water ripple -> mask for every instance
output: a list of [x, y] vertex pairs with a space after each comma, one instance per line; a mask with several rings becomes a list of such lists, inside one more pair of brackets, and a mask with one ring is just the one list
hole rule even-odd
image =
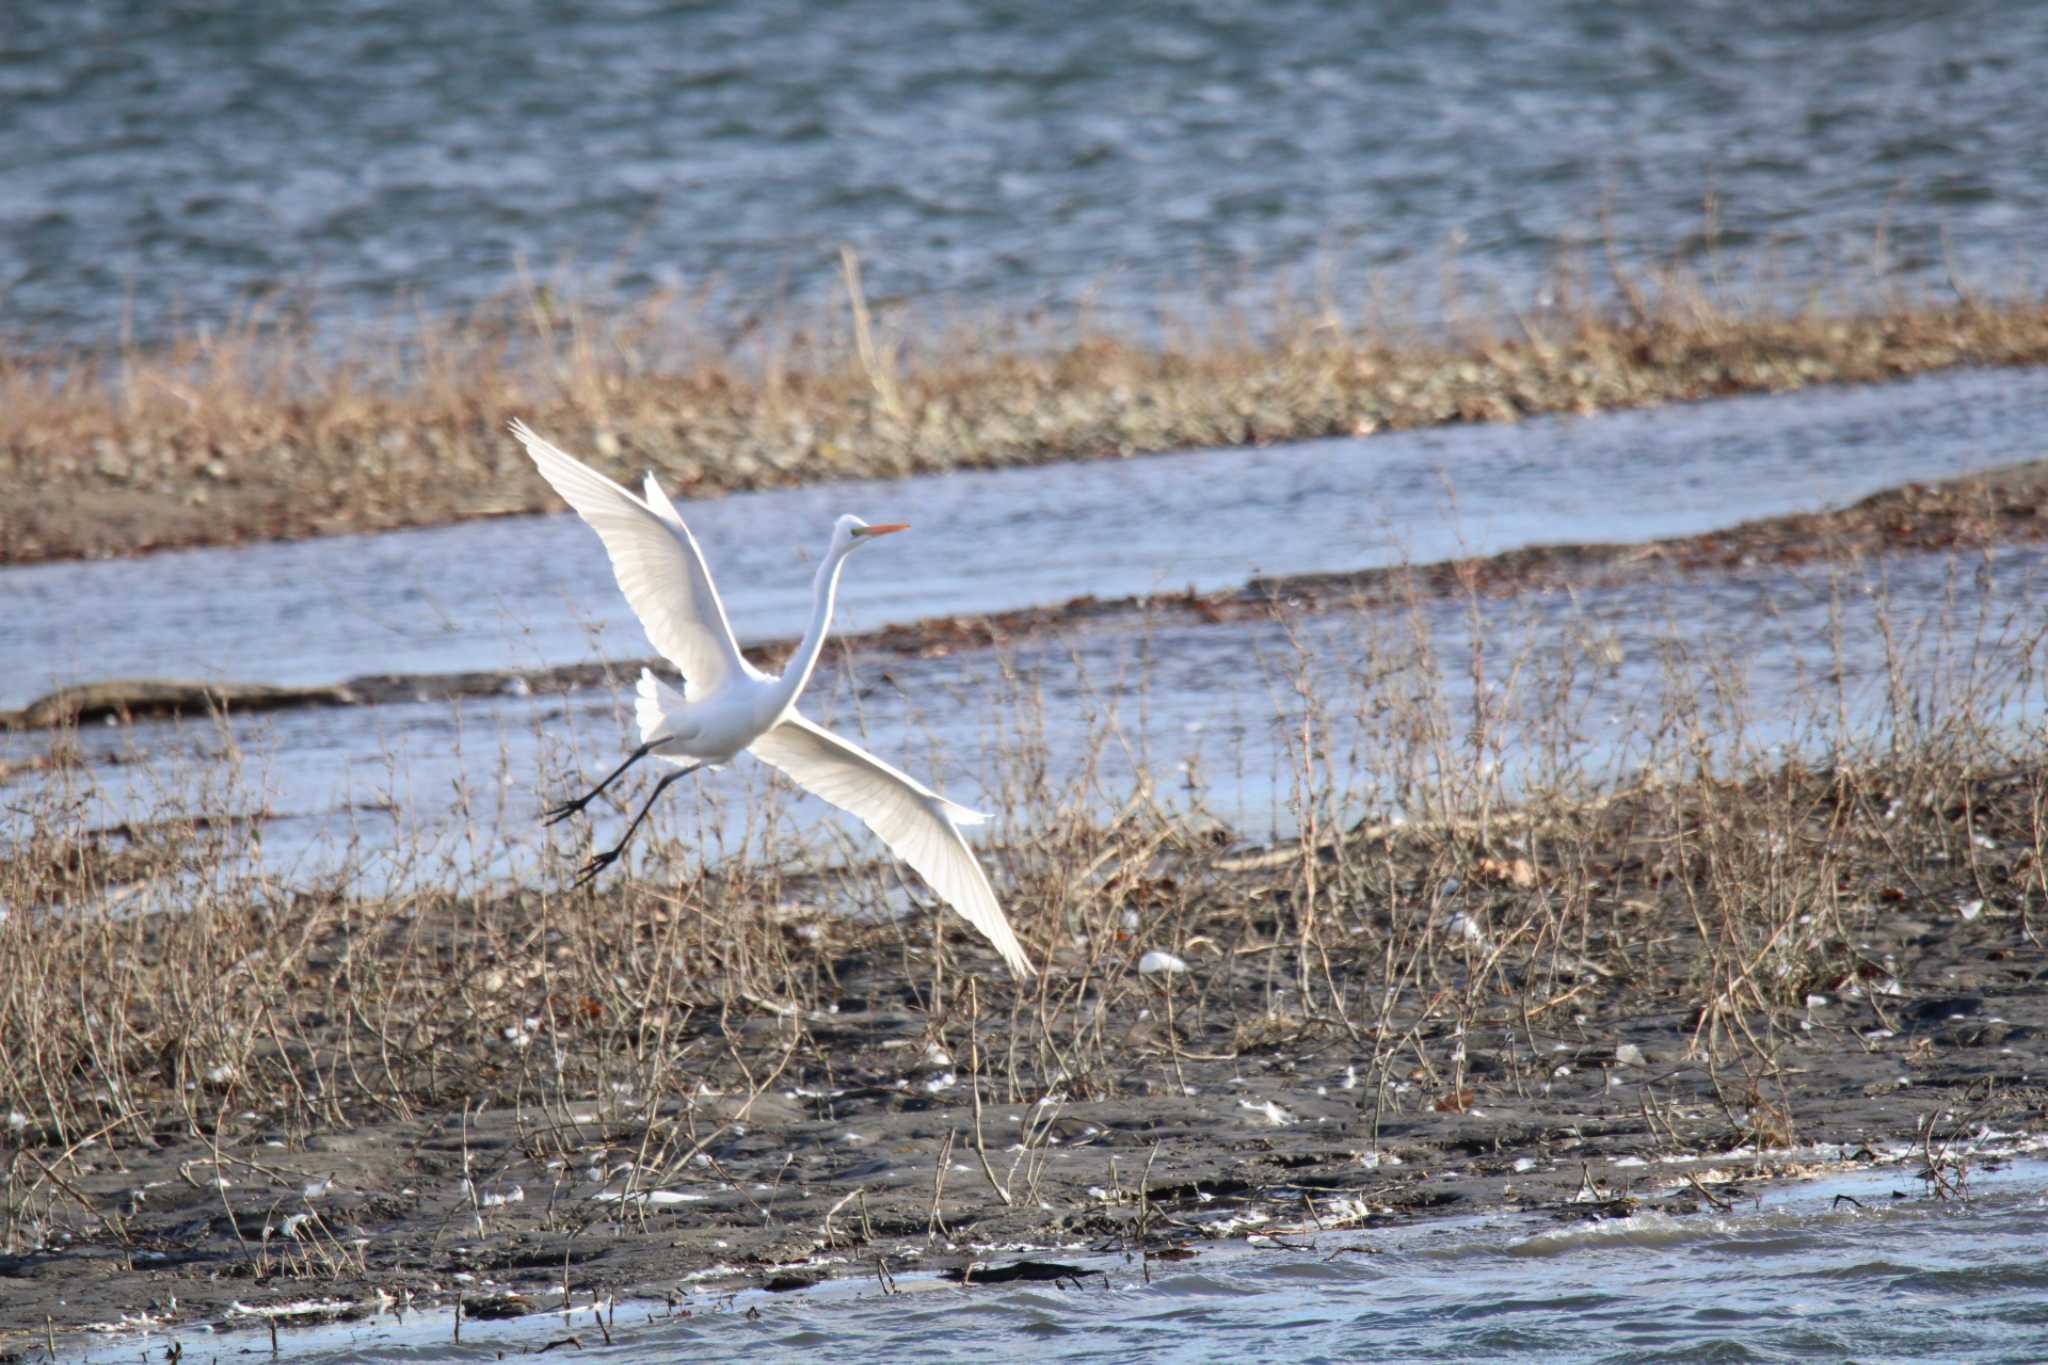
[[1703, 198], [1715, 198], [1720, 249], [1764, 244], [1780, 285], [1871, 267], [1881, 231], [1897, 276], [1996, 284], [2039, 251], [2033, 225], [2048, 196], [2048, 108], [2035, 96], [2048, 12], [2023, 0], [1920, 7], [1679, 4], [1517, 6], [1472, 15], [1409, 5], [1019, 6], [960, 3], [883, 12], [853, 0], [712, 0], [696, 5], [505, 6], [484, 26], [448, 9], [373, 1], [218, 9], [103, 0], [27, 8], [0, 32], [0, 130], [12, 152], [0, 220], [0, 273], [12, 326], [43, 340], [104, 341], [130, 310], [144, 336], [177, 313], [199, 321], [232, 314], [257, 291], [309, 283], [361, 317], [378, 317], [401, 292], [453, 309], [501, 291], [519, 260], [573, 262], [605, 279], [716, 281], [739, 297], [827, 292], [841, 241], [861, 247], [877, 294], [1018, 306], [1065, 300], [1134, 315], [1194, 301], [1213, 279], [1276, 280], [1336, 253], [1335, 288], [1361, 291], [1375, 266], [1406, 264], [1409, 284], [1433, 288], [1444, 258], [1521, 287], [1545, 277], [1558, 241], [1605, 242], [1635, 261], [1701, 236]]

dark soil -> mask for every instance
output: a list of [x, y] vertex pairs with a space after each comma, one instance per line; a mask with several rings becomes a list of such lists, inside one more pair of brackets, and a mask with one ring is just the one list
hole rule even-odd
[[[2048, 912], [2036, 850], [2047, 771], [2027, 768], [1942, 780], [1907, 769], [1786, 773], [1748, 785], [1637, 793], [1594, 808], [1497, 816], [1491, 844], [1459, 829], [1354, 830], [1346, 845], [1264, 856], [1160, 855], [1125, 895], [1147, 925], [1121, 950], [1132, 958], [1163, 936], [1189, 963], [1186, 973], [1111, 979], [1070, 950], [1027, 990], [995, 976], [943, 988], [847, 927], [806, 940], [817, 957], [818, 998], [787, 1012], [772, 1001], [712, 1001], [675, 1022], [670, 1045], [706, 1058], [700, 1094], [656, 1096], [648, 1108], [536, 1101], [527, 1057], [500, 1043], [496, 1020], [388, 1044], [437, 1077], [404, 1105], [363, 1092], [345, 1125], [298, 1125], [223, 1089], [205, 1107], [219, 1127], [197, 1132], [171, 1105], [144, 1142], [122, 1127], [70, 1145], [31, 1128], [3, 1147], [14, 1191], [40, 1186], [55, 1226], [48, 1250], [0, 1257], [0, 1348], [129, 1313], [211, 1321], [237, 1303], [469, 1299], [507, 1313], [598, 1293], [692, 1296], [714, 1285], [792, 1283], [788, 1276], [962, 1267], [1001, 1245], [1163, 1250], [1253, 1226], [1357, 1227], [1451, 1211], [1546, 1210], [1563, 1219], [1624, 1212], [1650, 1197], [1672, 1212], [1710, 1211], [1746, 1182], [1834, 1161], [1907, 1160], [1907, 1171], [1955, 1169], [1952, 1142], [1980, 1131], [2048, 1135], [2048, 979], [2038, 933]], [[1826, 888], [1789, 969], [1736, 980], [1716, 918], [1743, 910], [1700, 893], [1740, 858], [1741, 821], [1715, 835], [1717, 812], [1791, 811], [1792, 847], [1827, 847], [1815, 865], [1770, 866]], [[1302, 992], [1283, 907], [1311, 864], [1343, 901]], [[544, 922], [535, 896], [422, 911], [412, 942]], [[621, 1039], [593, 1001], [546, 1039], [577, 1066]], [[1371, 1012], [1425, 924], [1441, 937], [1382, 1018]], [[1037, 1039], [1071, 1043], [1069, 1074], [1051, 1078], [1028, 1063]], [[338, 926], [309, 949], [311, 974], [351, 945]], [[514, 982], [504, 1012], [562, 1008]], [[1449, 914], [1483, 927], [1471, 940], [1440, 930]], [[1484, 971], [1494, 972], [1463, 1008], [1450, 1003]], [[1553, 933], [1560, 901], [1577, 905], [1567, 933]], [[657, 1164], [645, 1147], [657, 1126], [670, 1133]]]

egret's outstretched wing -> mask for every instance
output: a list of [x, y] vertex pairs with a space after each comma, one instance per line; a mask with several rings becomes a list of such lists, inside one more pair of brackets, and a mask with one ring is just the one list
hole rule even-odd
[[862, 819], [892, 851], [919, 873], [938, 895], [990, 941], [1018, 977], [1029, 978], [1035, 971], [999, 906], [987, 876], [955, 823], [978, 823], [987, 817], [952, 803], [875, 756], [793, 712], [748, 746], [751, 753], [788, 775], [806, 790]]
[[510, 426], [548, 482], [599, 535], [609, 555], [620, 589], [641, 623], [652, 646], [678, 668], [685, 680], [685, 696], [694, 699], [722, 687], [735, 676], [761, 677], [740, 654], [703, 556], [693, 536], [649, 475], [646, 501], [566, 454], [515, 419]]

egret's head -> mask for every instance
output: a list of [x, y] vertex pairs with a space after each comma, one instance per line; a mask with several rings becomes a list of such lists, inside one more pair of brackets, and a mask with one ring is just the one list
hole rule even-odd
[[848, 550], [858, 548], [882, 536], [909, 529], [907, 524], [870, 524], [856, 516], [848, 514], [840, 517], [835, 524], [835, 542], [845, 545]]

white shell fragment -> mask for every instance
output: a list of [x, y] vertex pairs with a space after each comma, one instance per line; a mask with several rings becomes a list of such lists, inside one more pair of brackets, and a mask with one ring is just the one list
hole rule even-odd
[[1297, 1122], [1296, 1116], [1269, 1100], [1259, 1103], [1255, 1103], [1247, 1099], [1239, 1099], [1239, 1107], [1261, 1115], [1271, 1125], [1277, 1127], [1288, 1126]]
[[1185, 973], [1188, 969], [1188, 964], [1181, 958], [1173, 954], [1160, 950], [1152, 950], [1147, 952], [1140, 958], [1137, 970], [1142, 975], [1169, 974]]

